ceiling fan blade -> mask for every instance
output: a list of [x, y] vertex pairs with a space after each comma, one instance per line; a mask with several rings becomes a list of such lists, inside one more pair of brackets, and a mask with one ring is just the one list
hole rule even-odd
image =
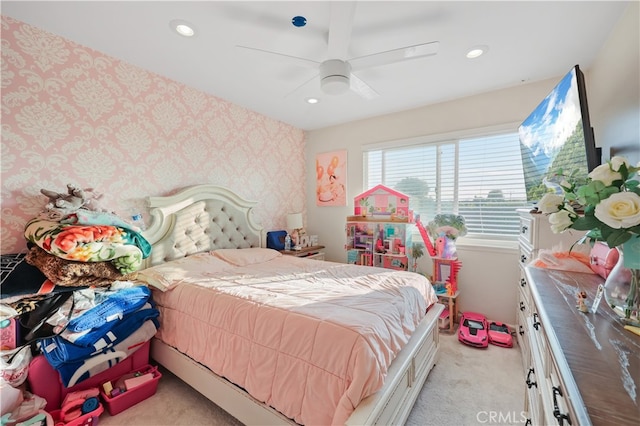
[[438, 52], [439, 42], [437, 41], [405, 47], [355, 58], [348, 61], [351, 65], [354, 71], [398, 62], [406, 60], [435, 55]]
[[350, 76], [350, 89], [356, 93], [364, 99], [371, 100], [376, 98], [380, 96], [376, 91], [361, 79], [352, 73]]
[[285, 99], [293, 95], [299, 91], [305, 86], [307, 85], [314, 80], [318, 79], [319, 75], [315, 74], [313, 77], [305, 81], [294, 89], [288, 93], [284, 96]]
[[347, 57], [348, 49], [350, 42], [353, 21], [355, 13], [356, 1], [331, 1], [330, 24], [328, 38], [328, 58], [345, 60]]
[[268, 59], [287, 62], [291, 64], [297, 65], [308, 68], [312, 68], [317, 69], [321, 63], [308, 59], [275, 52], [246, 46], [238, 45], [235, 46], [239, 48], [248, 50], [263, 56]]

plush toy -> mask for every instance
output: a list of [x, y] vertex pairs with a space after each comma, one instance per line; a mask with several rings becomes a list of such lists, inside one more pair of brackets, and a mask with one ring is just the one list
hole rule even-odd
[[92, 188], [83, 189], [68, 183], [67, 187], [68, 193], [66, 194], [45, 189], [41, 189], [41, 193], [47, 197], [49, 201], [45, 206], [46, 210], [64, 214], [70, 214], [79, 209], [83, 209], [95, 211], [107, 211], [99, 206], [99, 201], [104, 195], [94, 192]]
[[448, 237], [445, 233], [441, 233], [435, 240], [435, 244], [436, 256], [445, 259], [453, 259], [457, 257], [457, 252], [455, 243], [454, 239]]
[[79, 198], [83, 200], [83, 204], [82, 208], [93, 211], [101, 212], [105, 212], [108, 210], [101, 206], [100, 202], [104, 195], [96, 192], [95, 192], [93, 188], [86, 188], [84, 189], [72, 186], [73, 185], [67, 185], [70, 193], [75, 197]]

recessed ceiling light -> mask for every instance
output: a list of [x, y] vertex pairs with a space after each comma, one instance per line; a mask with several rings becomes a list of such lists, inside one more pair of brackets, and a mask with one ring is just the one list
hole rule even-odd
[[315, 104], [319, 102], [319, 99], [315, 98], [308, 98], [307, 97], [306, 102], [310, 104]]
[[195, 27], [188, 22], [181, 20], [172, 20], [170, 23], [170, 27], [180, 35], [187, 37], [191, 37], [195, 35]]
[[473, 47], [467, 52], [466, 57], [470, 59], [473, 59], [478, 57], [482, 55], [488, 51], [488, 46], [482, 45], [478, 46]]

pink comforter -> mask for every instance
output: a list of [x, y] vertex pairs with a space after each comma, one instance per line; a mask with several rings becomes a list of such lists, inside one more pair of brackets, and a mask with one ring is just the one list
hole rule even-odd
[[380, 389], [391, 361], [406, 343], [436, 297], [428, 280], [419, 274], [337, 263], [317, 261], [279, 255], [270, 260], [237, 267], [206, 253], [151, 268], [168, 278], [170, 290], [153, 292], [160, 314], [161, 325], [157, 337], [249, 392], [253, 397], [266, 403], [302, 425], [343, 424], [360, 401]]

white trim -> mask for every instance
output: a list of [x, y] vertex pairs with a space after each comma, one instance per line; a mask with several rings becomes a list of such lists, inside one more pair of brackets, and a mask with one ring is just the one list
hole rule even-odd
[[445, 133], [419, 136], [411, 138], [370, 143], [362, 145], [362, 153], [382, 149], [387, 149], [417, 145], [444, 142], [461, 139], [488, 136], [494, 134], [499, 134], [511, 131], [517, 134], [518, 126], [522, 123], [516, 122], [478, 128], [462, 130]]

